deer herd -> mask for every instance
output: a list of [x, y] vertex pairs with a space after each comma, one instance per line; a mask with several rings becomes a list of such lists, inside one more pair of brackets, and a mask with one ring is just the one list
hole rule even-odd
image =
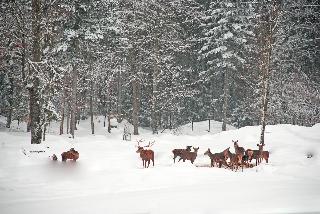
[[[241, 166], [242, 172], [244, 167], [254, 167], [251, 163], [252, 160], [255, 159], [255, 164], [256, 166], [264, 160], [268, 163], [269, 156], [269, 152], [263, 150], [264, 144], [257, 144], [258, 150], [250, 149], [246, 150], [238, 145], [238, 140], [232, 141], [234, 145], [234, 149], [235, 153], [230, 152], [230, 146], [221, 152], [217, 153], [212, 153], [209, 147], [203, 155], [207, 155], [211, 161], [210, 168], [215, 166], [220, 168], [222, 167], [229, 168], [233, 171], [234, 170], [238, 170]], [[185, 149], [172, 149], [174, 164], [177, 157], [179, 157], [179, 161], [183, 160], [184, 163], [188, 159], [193, 165], [198, 153], [199, 147], [186, 146]], [[137, 146], [135, 146], [139, 149], [135, 152], [140, 153], [141, 158], [143, 162], [143, 167], [148, 168], [151, 160], [154, 167], [154, 151], [149, 148], [154, 144], [154, 141], [145, 146], [141, 146], [140, 144], [143, 140], [139, 140]]]

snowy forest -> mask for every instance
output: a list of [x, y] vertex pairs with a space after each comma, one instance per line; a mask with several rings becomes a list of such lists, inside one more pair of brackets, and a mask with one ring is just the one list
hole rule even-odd
[[[32, 134], [32, 143], [40, 143], [46, 130], [46, 126], [52, 121], [61, 121], [60, 134], [70, 132], [74, 137], [77, 121], [103, 114], [107, 120], [114, 117], [120, 121], [124, 118], [134, 125], [134, 134], [139, 134], [138, 127], [151, 127], [154, 133], [167, 128], [172, 129], [192, 121], [214, 120], [223, 122], [221, 129], [226, 131], [226, 123], [239, 128], [250, 125], [271, 124], [294, 124], [311, 126], [320, 121], [320, 40], [320, 26], [319, 1], [307, 0], [218, 1], [202, 0], [151, 0], [147, 1], [105, 0], [96, 1], [80, 0], [26, 0], [12, 1], [8, 0], [1, 3], [0, 46], [0, 114], [7, 118], [6, 127], [9, 128], [13, 120], [28, 122], [28, 129]], [[91, 129], [93, 134], [95, 125], [92, 118]], [[67, 125], [63, 126], [63, 121], [68, 121]]]
[[0, 0], [0, 214], [70, 214], [118, 214], [201, 214], [216, 213], [277, 214], [320, 213], [320, 0], [24, 0]]

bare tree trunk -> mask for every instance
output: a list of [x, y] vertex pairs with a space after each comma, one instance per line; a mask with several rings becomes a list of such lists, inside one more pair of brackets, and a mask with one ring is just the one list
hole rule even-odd
[[118, 122], [122, 122], [119, 120], [122, 120], [122, 73], [120, 68], [118, 75], [118, 89], [117, 110], [118, 118]]
[[222, 129], [222, 131], [226, 131], [227, 117], [228, 104], [229, 94], [229, 75], [227, 69], [224, 74], [224, 95], [223, 112]]
[[269, 12], [269, 19], [266, 25], [262, 26], [263, 27], [262, 32], [262, 38], [260, 38], [262, 42], [262, 49], [261, 64], [260, 68], [262, 73], [262, 108], [261, 125], [260, 144], [264, 144], [265, 140], [265, 130], [266, 126], [267, 114], [269, 95], [269, 83], [271, 67], [272, 52], [273, 38], [278, 20], [280, 6], [281, 2], [276, 0], [271, 1], [271, 8]]
[[138, 130], [139, 120], [139, 110], [140, 106], [139, 101], [140, 103], [139, 94], [139, 83], [137, 79], [135, 79], [132, 81], [133, 93], [133, 110], [132, 117], [134, 129], [134, 135], [138, 135], [139, 134]]
[[151, 117], [151, 127], [154, 135], [157, 131], [158, 127], [157, 126], [158, 124], [156, 110], [157, 105], [157, 101], [158, 91], [157, 93], [158, 88], [157, 86], [159, 73], [158, 60], [157, 55], [158, 57], [158, 40], [157, 37], [155, 42], [154, 49], [154, 50], [156, 57], [154, 64], [154, 69], [152, 75], [152, 98]]
[[60, 130], [60, 134], [61, 136], [64, 132], [64, 124], [65, 114], [66, 98], [66, 75], [64, 78], [63, 89], [61, 103], [62, 103], [61, 110], [61, 115]]
[[68, 104], [67, 115], [67, 134], [69, 134], [70, 126], [70, 107]]
[[76, 105], [77, 101], [77, 68], [78, 67], [74, 66], [72, 72], [72, 82], [71, 105], [71, 109], [70, 114], [71, 112], [70, 125], [70, 132], [73, 138], [74, 138], [76, 127], [76, 117], [77, 109]]
[[8, 104], [9, 104], [8, 113], [6, 114], [7, 118], [6, 124], [6, 128], [10, 128], [11, 127], [12, 119], [13, 108], [14, 100], [13, 102], [14, 94], [14, 84], [13, 80], [14, 81], [12, 77], [9, 77], [10, 87], [9, 91], [9, 95]]
[[40, 144], [42, 136], [41, 119], [41, 113], [40, 90], [40, 81], [37, 74], [39, 71], [39, 67], [37, 63], [41, 62], [41, 48], [40, 44], [41, 40], [41, 30], [40, 26], [41, 20], [41, 9], [40, 0], [32, 0], [32, 34], [33, 38], [32, 53], [33, 57], [32, 68], [30, 71], [31, 74], [32, 84], [28, 86], [30, 98], [29, 101], [30, 102], [29, 106], [30, 110], [31, 126], [31, 144]]
[[93, 106], [93, 99], [94, 93], [93, 80], [91, 80], [91, 85], [90, 100], [90, 109], [91, 125], [91, 129], [93, 135], [95, 133], [94, 128], [94, 121]]
[[43, 137], [43, 141], [47, 140], [46, 139], [46, 135], [47, 127], [48, 125], [46, 121], [44, 124]]

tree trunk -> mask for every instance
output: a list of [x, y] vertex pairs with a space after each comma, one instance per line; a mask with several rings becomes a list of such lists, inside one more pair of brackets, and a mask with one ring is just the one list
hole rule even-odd
[[276, 24], [277, 24], [280, 6], [280, 2], [272, 1], [271, 4], [271, 11], [269, 11], [270, 16], [267, 24], [262, 26], [262, 36], [261, 40], [262, 46], [261, 44], [262, 50], [261, 63], [260, 67], [262, 74], [262, 112], [261, 125], [260, 144], [264, 144], [265, 140], [265, 130], [266, 126], [267, 114], [269, 95], [269, 80], [271, 68], [272, 50], [272, 46], [274, 42], [273, 38], [275, 31]]
[[66, 77], [65, 75], [64, 80], [63, 89], [61, 103], [62, 103], [61, 110], [61, 115], [60, 130], [60, 134], [61, 136], [64, 132], [64, 124], [65, 114], [66, 98]]
[[90, 109], [91, 125], [91, 129], [93, 135], [95, 133], [94, 128], [94, 121], [93, 106], [93, 99], [94, 93], [93, 80], [91, 80], [91, 86], [90, 101]]
[[44, 125], [43, 135], [43, 139], [41, 140], [45, 141], [46, 139], [46, 133], [48, 124], [45, 122]]
[[154, 69], [152, 75], [152, 98], [151, 117], [151, 126], [153, 133], [153, 134], [157, 133], [157, 128], [158, 130], [157, 123], [157, 116], [156, 112], [157, 100], [158, 93], [157, 92], [157, 85], [159, 72], [158, 63], [158, 58], [157, 60], [158, 52], [158, 40], [157, 38], [154, 46], [154, 50], [156, 57], [154, 64]]
[[139, 134], [138, 130], [139, 120], [139, 110], [140, 106], [139, 101], [140, 103], [139, 94], [139, 83], [137, 79], [135, 79], [132, 81], [133, 93], [133, 109], [132, 118], [134, 129], [134, 135], [138, 135]]
[[33, 36], [32, 54], [33, 58], [32, 67], [30, 71], [32, 83], [31, 85], [28, 85], [29, 93], [30, 97], [29, 102], [31, 124], [31, 144], [40, 144], [42, 136], [41, 119], [41, 112], [40, 87], [40, 81], [37, 74], [41, 71], [38, 70], [40, 69], [37, 63], [41, 62], [41, 48], [40, 44], [41, 40], [41, 30], [40, 26], [41, 20], [41, 9], [40, 0], [32, 0], [32, 36]]
[[229, 94], [229, 75], [227, 69], [224, 74], [224, 95], [223, 112], [222, 127], [222, 131], [226, 131], [227, 117], [228, 104]]
[[68, 104], [67, 115], [67, 125], [66, 123], [67, 127], [67, 134], [69, 134], [70, 126], [70, 107]]
[[122, 118], [122, 73], [120, 68], [118, 75], [118, 89], [117, 110], [118, 118], [118, 122], [121, 122]]
[[71, 102], [71, 109], [70, 114], [71, 112], [70, 125], [70, 132], [73, 138], [74, 138], [76, 127], [76, 119], [77, 109], [76, 105], [77, 101], [77, 68], [78, 67], [74, 66], [72, 72], [72, 85]]
[[12, 77], [9, 77], [10, 87], [9, 94], [9, 98], [8, 100], [9, 106], [7, 115], [6, 128], [10, 128], [11, 127], [12, 119], [13, 108], [14, 100], [13, 102], [14, 96], [14, 84], [13, 80], [14, 81]]

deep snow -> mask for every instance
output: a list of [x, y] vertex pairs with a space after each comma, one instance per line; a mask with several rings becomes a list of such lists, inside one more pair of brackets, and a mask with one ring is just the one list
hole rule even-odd
[[[101, 119], [96, 121], [97, 134], [91, 136], [88, 121], [81, 121], [76, 139], [70, 139], [68, 135], [59, 136], [57, 126], [50, 127], [46, 142], [39, 145], [31, 145], [29, 133], [23, 132], [24, 128], [15, 126], [9, 130], [1, 127], [4, 118], [0, 118], [0, 187], [0, 214], [27, 213], [44, 213], [48, 214], [77, 213], [221, 213], [320, 213], [320, 124], [310, 127], [287, 125], [267, 126], [265, 150], [271, 151], [269, 164], [263, 163], [257, 167], [235, 172], [221, 168], [209, 168], [209, 157], [202, 155], [209, 147], [214, 152], [219, 152], [228, 147], [234, 152], [232, 140], [238, 139], [241, 147], [256, 149], [260, 131], [260, 127], [246, 127], [239, 129], [229, 127], [229, 131], [219, 132], [221, 123], [212, 121], [212, 132], [208, 133], [208, 121], [196, 123], [192, 133], [190, 123], [182, 127], [174, 134], [167, 130], [160, 134], [153, 136], [149, 130], [140, 129], [141, 135], [132, 137], [132, 141], [122, 141], [123, 123], [110, 134], [103, 128]], [[155, 140], [155, 167], [144, 169], [135, 147], [137, 139]], [[185, 147], [187, 145], [199, 146], [200, 150], [194, 165], [189, 162], [173, 163], [172, 149]], [[60, 154], [72, 147], [80, 152], [79, 161], [62, 163]], [[54, 162], [48, 157], [54, 153], [58, 155], [59, 161]], [[31, 153], [40, 150], [44, 150], [44, 153]], [[313, 158], [307, 158], [308, 153], [312, 153]]]

